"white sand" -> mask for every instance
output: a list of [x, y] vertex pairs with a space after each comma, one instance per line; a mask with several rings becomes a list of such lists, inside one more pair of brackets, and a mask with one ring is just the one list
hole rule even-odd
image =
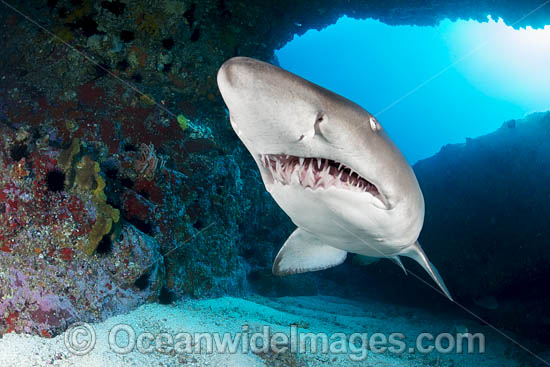
[[[471, 321], [447, 319], [415, 309], [372, 303], [367, 305], [331, 297], [318, 296], [271, 299], [256, 297], [244, 299], [226, 297], [218, 299], [186, 301], [174, 306], [146, 305], [128, 314], [112, 318], [102, 323], [90, 325], [96, 334], [96, 343], [91, 352], [83, 356], [71, 354], [64, 343], [66, 333], [51, 339], [23, 335], [9, 334], [0, 339], [0, 366], [96, 366], [100, 367], [137, 366], [298, 366], [500, 366], [518, 366], [519, 362], [511, 357], [519, 355], [518, 348], [505, 342], [503, 338], [484, 327]], [[251, 335], [254, 330], [261, 330], [264, 325], [270, 326], [273, 333], [280, 331], [290, 335], [290, 324], [296, 324], [300, 327], [299, 332], [329, 333], [342, 332], [350, 335], [355, 332], [372, 334], [378, 332], [388, 335], [393, 332], [400, 332], [406, 335], [407, 348], [414, 345], [416, 336], [423, 331], [435, 334], [446, 332], [454, 334], [467, 328], [471, 332], [484, 332], [486, 339], [486, 352], [482, 354], [445, 354], [431, 353], [375, 354], [370, 351], [365, 362], [352, 362], [347, 354], [308, 353], [298, 356], [289, 352], [257, 355], [251, 352], [199, 354], [160, 353], [156, 351], [147, 355], [135, 350], [125, 355], [115, 353], [109, 346], [109, 332], [117, 324], [132, 325], [137, 335], [146, 332], [156, 333], [165, 332], [175, 335], [181, 332], [241, 332], [243, 324], [249, 325]], [[124, 345], [125, 339], [119, 334], [119, 345]]]

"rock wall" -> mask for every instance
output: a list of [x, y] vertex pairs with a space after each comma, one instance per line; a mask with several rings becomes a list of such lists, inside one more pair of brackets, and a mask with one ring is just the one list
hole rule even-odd
[[[444, 146], [439, 153], [416, 164], [414, 168], [425, 198], [426, 206], [425, 222], [419, 240], [430, 260], [438, 269], [455, 300], [494, 325], [546, 341], [550, 341], [548, 324], [550, 320], [550, 297], [546, 291], [550, 270], [550, 185], [550, 112], [533, 114], [522, 120], [507, 121], [496, 132], [473, 139], [467, 139], [465, 143]], [[462, 311], [430, 287], [435, 286], [419, 265], [405, 258], [404, 265], [412, 274], [406, 275], [390, 261], [382, 260], [367, 266], [360, 266], [351, 259], [343, 266], [324, 273], [323, 277], [358, 295], [447, 312]]]
[[550, 296], [545, 292], [550, 274], [550, 185], [550, 112], [530, 115], [524, 120], [508, 121], [498, 130], [491, 134], [474, 139], [467, 139], [466, 144], [446, 146], [435, 156], [417, 163], [414, 168], [423, 190], [427, 208], [425, 225], [421, 237], [423, 247], [444, 276], [457, 299], [485, 309], [488, 317], [520, 329], [531, 329], [531, 333], [548, 337], [547, 327], [539, 327], [550, 321]]

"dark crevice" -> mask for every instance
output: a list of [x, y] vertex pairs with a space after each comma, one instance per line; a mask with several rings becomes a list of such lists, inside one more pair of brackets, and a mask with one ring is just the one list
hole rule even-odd
[[110, 70], [110, 66], [108, 64], [104, 63], [99, 63], [94, 66], [95, 70], [95, 76], [94, 80], [100, 79], [108, 74]]
[[130, 66], [129, 62], [125, 59], [124, 59], [120, 61], [119, 61], [116, 66], [117, 69], [123, 72], [130, 67]]
[[54, 10], [58, 2], [58, 0], [47, 0], [47, 6], [51, 9], [49, 10]]
[[115, 209], [122, 210], [122, 204], [120, 200], [121, 199], [113, 199], [111, 195], [107, 195], [107, 198], [106, 203]]
[[116, 180], [118, 175], [118, 169], [115, 167], [110, 167], [105, 170], [105, 174], [107, 178], [111, 179]]
[[153, 228], [150, 222], [146, 221], [143, 220], [133, 216], [134, 217], [127, 218], [127, 221], [134, 226], [139, 230], [144, 233], [148, 235], [153, 236]]
[[125, 152], [137, 152], [138, 150], [136, 146], [130, 143], [125, 143], [123, 148]]
[[192, 29], [195, 21], [195, 16], [196, 4], [194, 3], [192, 3], [187, 11], [184, 12], [183, 16], [188, 22], [190, 29]]
[[140, 190], [136, 193], [146, 199], [149, 199], [150, 198], [150, 194], [145, 190]]
[[65, 180], [66, 176], [64, 172], [58, 169], [53, 169], [47, 173], [46, 181], [47, 185], [49, 191], [54, 192], [59, 192], [64, 190], [65, 186]]
[[219, 0], [217, 4], [217, 8], [220, 13], [220, 14], [223, 19], [228, 20], [231, 18], [231, 14], [229, 10], [227, 8], [225, 0]]
[[23, 158], [28, 158], [29, 154], [28, 147], [26, 144], [17, 144], [13, 146], [12, 146], [10, 150], [10, 156], [13, 161], [17, 162], [21, 160]]
[[143, 291], [144, 290], [149, 286], [150, 282], [150, 275], [149, 273], [145, 273], [138, 278], [137, 278], [134, 284], [138, 289]]
[[69, 15], [69, 11], [66, 7], [62, 7], [58, 9], [58, 15], [60, 19], [64, 19]]
[[193, 31], [190, 38], [191, 41], [194, 42], [198, 41], [200, 37], [200, 28], [197, 26]]
[[96, 248], [96, 253], [102, 255], [106, 255], [112, 252], [113, 248], [113, 246], [110, 234], [105, 234], [107, 235], [104, 235]]
[[129, 178], [125, 177], [121, 179], [120, 182], [123, 186], [128, 188], [131, 189], [132, 189], [134, 185], [134, 181]]
[[165, 305], [172, 304], [174, 301], [174, 297], [175, 299], [173, 292], [171, 291], [166, 287], [162, 287], [161, 292], [160, 290], [159, 298], [158, 300], [160, 304]]
[[122, 30], [120, 33], [120, 38], [122, 42], [128, 43], [134, 40], [135, 39], [135, 35], [133, 31], [126, 30]]
[[117, 0], [113, 0], [115, 1], [102, 1], [101, 3], [101, 7], [109, 11], [118, 17], [118, 16], [122, 15], [125, 9], [126, 6], [127, 5]]
[[261, 279], [261, 275], [260, 271], [256, 270], [255, 270], [248, 273], [247, 278], [251, 283], [255, 282]]
[[163, 48], [167, 49], [165, 50], [170, 50], [174, 47], [175, 43], [173, 39], [173, 38], [169, 37], [171, 38], [166, 38], [161, 41], [162, 43]]
[[90, 37], [96, 34], [103, 34], [105, 33], [98, 30], [98, 23], [92, 18], [92, 14], [81, 18], [72, 23], [66, 24], [73, 30], [80, 29], [85, 37]]
[[252, 259], [257, 255], [257, 251], [253, 248], [252, 247], [242, 250], [241, 256], [246, 259]]
[[164, 64], [163, 71], [164, 72], [168, 73], [169, 72], [170, 72], [172, 67], [172, 63], [167, 63], [169, 64]]
[[197, 220], [193, 225], [193, 226], [195, 229], [200, 230], [204, 228], [204, 225], [202, 221], [201, 220]]

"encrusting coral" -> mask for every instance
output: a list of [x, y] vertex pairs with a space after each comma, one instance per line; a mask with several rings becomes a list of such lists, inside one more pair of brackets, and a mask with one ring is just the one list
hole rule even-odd
[[[107, 184], [98, 164], [92, 157], [102, 157], [76, 138], [65, 151], [48, 144], [33, 144], [30, 137], [17, 140], [18, 132], [0, 123], [0, 134], [5, 138], [0, 141], [0, 334], [24, 332], [51, 338], [76, 320], [98, 321], [115, 314], [128, 311], [148, 300], [156, 300], [164, 282], [164, 265], [159, 243], [155, 238], [145, 235], [126, 222], [119, 221], [120, 212], [107, 203]], [[138, 277], [148, 278], [146, 284], [138, 286], [134, 283]], [[98, 243], [103, 243], [102, 253], [95, 251]], [[44, 140], [38, 131], [32, 139]], [[14, 146], [19, 149], [12, 155]]]

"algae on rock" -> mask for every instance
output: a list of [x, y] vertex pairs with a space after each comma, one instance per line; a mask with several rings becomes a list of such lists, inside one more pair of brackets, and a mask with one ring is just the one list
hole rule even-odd
[[103, 237], [111, 232], [114, 223], [118, 222], [120, 218], [119, 210], [106, 203], [106, 196], [104, 192], [105, 182], [103, 178], [100, 174], [100, 168], [99, 163], [94, 161], [90, 156], [84, 156], [74, 167], [75, 173], [74, 186], [83, 191], [90, 191], [93, 195], [93, 201], [96, 207], [97, 213], [96, 220], [88, 239], [88, 244], [84, 250], [87, 255], [92, 255]]
[[60, 155], [58, 160], [60, 165], [64, 170], [66, 174], [69, 188], [83, 192], [88, 192], [91, 196], [91, 200], [95, 207], [96, 213], [96, 220], [89, 235], [87, 243], [82, 250], [89, 256], [91, 256], [104, 236], [110, 233], [113, 228], [113, 224], [118, 222], [120, 218], [120, 211], [107, 204], [104, 190], [106, 185], [104, 179], [100, 174], [100, 165], [88, 155], [86, 155], [79, 159], [77, 158], [81, 151], [79, 139], [75, 138], [68, 149], [64, 150]]

